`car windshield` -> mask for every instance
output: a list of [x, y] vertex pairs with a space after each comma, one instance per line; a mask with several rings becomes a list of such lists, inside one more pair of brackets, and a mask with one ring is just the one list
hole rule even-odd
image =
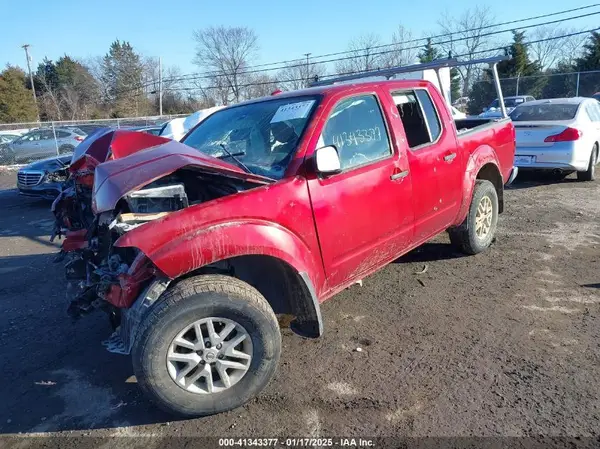
[[578, 110], [579, 104], [556, 103], [554, 104], [522, 105], [512, 111], [509, 117], [514, 121], [546, 121], [569, 120], [574, 118]]
[[[506, 108], [513, 108], [520, 104], [524, 103], [524, 99], [522, 98], [504, 98], [504, 104]], [[499, 100], [497, 99], [491, 103], [490, 108], [498, 108], [499, 106]]]
[[267, 100], [224, 109], [213, 114], [184, 137], [183, 143], [213, 157], [217, 157], [239, 166], [255, 174], [275, 179], [281, 179], [295, 151], [300, 138], [308, 122], [311, 113], [319, 102], [319, 96], [304, 96]]

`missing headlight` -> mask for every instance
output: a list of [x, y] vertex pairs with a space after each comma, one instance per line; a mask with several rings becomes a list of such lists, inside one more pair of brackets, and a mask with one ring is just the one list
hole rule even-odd
[[183, 184], [172, 185], [143, 189], [129, 194], [125, 199], [132, 213], [156, 213], [174, 211], [188, 207], [189, 203]]

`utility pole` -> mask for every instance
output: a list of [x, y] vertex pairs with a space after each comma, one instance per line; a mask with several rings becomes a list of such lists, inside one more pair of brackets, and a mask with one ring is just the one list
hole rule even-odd
[[312, 54], [310, 53], [306, 53], [304, 54], [306, 57], [306, 84], [307, 88], [310, 82], [309, 75], [309, 56]]
[[25, 50], [25, 51], [28, 69], [33, 96], [36, 109], [37, 121], [40, 122], [39, 110], [37, 102], [37, 98], [36, 96], [32, 73], [30, 63], [31, 58], [30, 57], [28, 52], [29, 44], [26, 44], [21, 47]]
[[162, 70], [161, 57], [159, 57], [158, 60], [158, 67], [159, 75], [158, 73], [159, 79], [159, 116], [163, 116], [162, 99], [163, 88], [162, 85]]

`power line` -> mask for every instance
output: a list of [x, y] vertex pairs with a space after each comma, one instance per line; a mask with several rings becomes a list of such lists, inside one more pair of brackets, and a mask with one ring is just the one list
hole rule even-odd
[[[523, 42], [523, 45], [529, 45], [573, 36], [585, 34], [600, 30], [600, 27], [592, 29], [570, 33], [563, 35], [531, 41]], [[282, 83], [300, 81], [305, 81], [305, 78], [296, 78], [298, 79], [274, 80], [266, 82], [259, 82], [240, 85], [237, 87], [246, 87], [266, 85], [274, 85], [278, 83]], [[470, 54], [455, 55], [454, 57], [458, 58], [475, 54], [488, 53], [505, 50], [507, 46], [498, 47], [476, 51]], [[346, 75], [358, 74], [368, 72], [366, 71], [350, 71], [352, 72], [347, 72], [324, 76], [323, 78], [336, 77]], [[184, 87], [180, 88], [170, 88], [165, 90], [172, 91], [189, 91], [198, 90], [198, 88], [192, 87]], [[202, 88], [207, 90], [219, 88], [221, 86], [208, 86]]]
[[[453, 33], [447, 33], [395, 43], [371, 47], [370, 49], [393, 46], [397, 47], [405, 43], [415, 42], [430, 39], [461, 33], [462, 34], [469, 32], [493, 28], [503, 25], [516, 23], [548, 17], [600, 6], [600, 3], [586, 6], [522, 19], [513, 20], [493, 25], [489, 25]], [[492, 31], [478, 35], [477, 37], [486, 37], [509, 32], [560, 23], [600, 14], [600, 11], [590, 13], [514, 28]], [[214, 72], [198, 72], [170, 78], [164, 78], [162, 82], [184, 82], [228, 76], [231, 74]], [[287, 62], [302, 61], [298, 64], [257, 70], [248, 70], [237, 74], [240, 75], [261, 73], [288, 68], [304, 67], [307, 63], [301, 59], [278, 62], [282, 64]], [[361, 58], [357, 56], [348, 56], [340, 58], [334, 58], [316, 62], [321, 64]], [[473, 37], [463, 37], [461, 38], [435, 42], [435, 46], [464, 41]], [[534, 43], [586, 33], [579, 32], [540, 40], [529, 43]], [[396, 52], [396, 48], [372, 53], [371, 56], [378, 56]], [[315, 58], [321, 58], [327, 56], [359, 51], [355, 50], [311, 57], [311, 65]], [[401, 51], [420, 49], [422, 45], [400, 48]], [[130, 92], [139, 89], [139, 87], [127, 89], [117, 92], [119, 94]], [[197, 88], [190, 88], [169, 89], [165, 90], [197, 90]], [[491, 50], [474, 51], [470, 54], [477, 54], [484, 53]], [[152, 81], [140, 87], [145, 87], [156, 83]], [[249, 68], [275, 64], [271, 63], [262, 65], [250, 66]], [[454, 57], [469, 56], [469, 54], [463, 55], [454, 55]], [[202, 87], [207, 90], [216, 87]], [[258, 83], [252, 83], [247, 85], [261, 85]]]
[[[509, 32], [549, 25], [582, 18], [600, 14], [600, 11], [590, 13], [534, 24], [527, 25], [521, 27], [492, 31], [478, 35], [477, 38], [486, 37]], [[217, 72], [199, 72], [195, 74], [189, 74], [163, 80], [166, 81], [189, 81], [227, 76], [230, 75]], [[293, 60], [280, 62], [281, 65], [286, 62], [303, 61], [297, 64], [258, 70], [247, 70], [238, 74], [239, 75], [261, 73], [288, 68], [303, 67], [307, 64], [303, 60], [297, 59]], [[410, 40], [402, 42], [370, 47], [368, 50], [392, 46], [399, 47], [403, 44], [450, 35], [459, 33], [447, 33], [434, 36]], [[361, 56], [352, 55], [340, 58], [335, 58], [322, 61], [311, 62], [323, 64], [327, 63], [360, 58]], [[472, 39], [472, 37], [463, 37], [461, 38], [435, 42], [434, 45], [442, 45], [450, 43], [454, 43]], [[494, 28], [501, 25], [498, 24], [467, 30], [460, 31], [461, 34], [472, 31]], [[395, 49], [371, 53], [371, 57], [395, 52], [399, 50]], [[420, 49], [422, 45], [416, 45], [417, 46], [399, 48], [401, 51]], [[534, 20], [534, 18], [514, 20], [506, 23], [507, 25], [521, 21]], [[362, 49], [329, 54], [332, 55], [345, 54], [351, 52], [358, 52]], [[320, 55], [322, 56], [311, 57], [312, 60], [324, 57], [329, 55]], [[544, 16], [556, 15], [560, 13], [552, 13]], [[576, 8], [575, 10], [592, 7], [588, 7]]]

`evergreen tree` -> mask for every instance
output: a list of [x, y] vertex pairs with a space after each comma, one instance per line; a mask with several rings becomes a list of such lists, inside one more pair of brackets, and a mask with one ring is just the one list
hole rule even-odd
[[461, 87], [462, 83], [461, 78], [459, 71], [455, 68], [450, 68], [451, 91], [451, 101], [453, 102], [461, 96]]
[[[525, 33], [522, 31], [513, 31], [513, 41], [506, 53], [511, 58], [498, 64], [498, 73], [500, 78], [516, 78], [503, 84], [503, 91], [505, 96], [517, 94], [517, 77], [518, 79], [518, 95], [531, 95], [535, 97], [540, 97], [544, 86], [547, 81], [546, 77], [540, 77], [534, 75], [540, 75], [541, 69], [537, 61], [530, 60], [525, 42]], [[504, 92], [505, 87], [507, 92]]]
[[422, 50], [418, 55], [420, 63], [425, 63], [434, 61], [441, 58], [441, 55], [438, 49], [434, 47], [430, 38], [428, 37], [427, 42]]
[[112, 113], [113, 117], [121, 117], [138, 115], [140, 111], [140, 104], [146, 100], [143, 95], [142, 84], [143, 65], [140, 55], [137, 54], [129, 42], [116, 40], [111, 45], [109, 51], [103, 58], [102, 71], [101, 79], [106, 89], [106, 101], [112, 104], [113, 111]]
[[[575, 61], [575, 67], [576, 71], [583, 71], [600, 70], [600, 32], [592, 32], [587, 42], [583, 47], [583, 55]], [[600, 91], [600, 83], [595, 73], [593, 77], [585, 74], [580, 76], [579, 89], [578, 96], [590, 96], [596, 92]]]
[[577, 71], [581, 71], [600, 70], [600, 32], [592, 32], [587, 43], [583, 47], [583, 55], [575, 60], [575, 67]]
[[37, 113], [31, 90], [27, 88], [27, 78], [25, 72], [17, 67], [9, 66], [4, 71], [0, 72], [0, 123], [8, 123], [34, 121], [36, 120]]

